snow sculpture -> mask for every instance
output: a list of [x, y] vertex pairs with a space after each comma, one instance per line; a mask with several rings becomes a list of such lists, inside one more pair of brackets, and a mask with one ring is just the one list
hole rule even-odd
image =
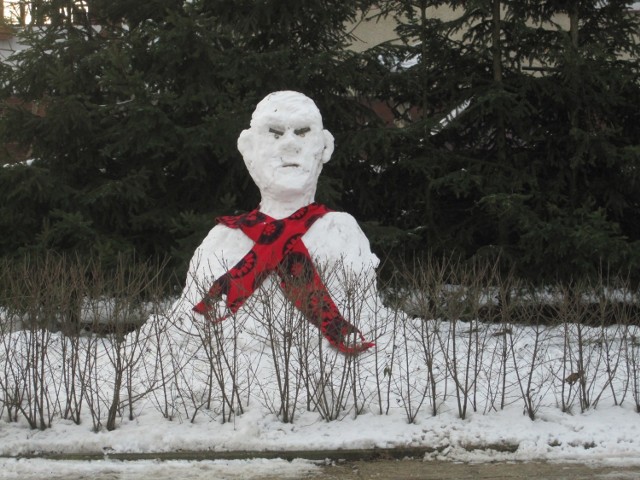
[[[358, 353], [373, 346], [358, 329], [341, 314], [340, 307], [350, 280], [371, 282], [379, 260], [371, 251], [367, 239], [351, 215], [332, 211], [314, 201], [318, 178], [324, 164], [329, 161], [334, 149], [334, 138], [323, 126], [321, 114], [313, 101], [301, 93], [290, 91], [280, 91], [268, 95], [256, 106], [249, 128], [241, 133], [237, 144], [250, 174], [260, 191], [262, 201], [256, 210], [240, 216], [222, 217], [196, 250], [190, 265], [185, 292], [188, 301], [195, 305], [196, 321], [203, 318], [217, 323], [238, 311], [266, 279], [276, 277], [284, 295], [322, 334], [329, 343], [346, 354]], [[332, 280], [321, 278], [321, 272], [340, 271]]]

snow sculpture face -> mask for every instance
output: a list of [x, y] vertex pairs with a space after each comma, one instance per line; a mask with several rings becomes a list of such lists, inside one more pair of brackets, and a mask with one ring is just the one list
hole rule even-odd
[[313, 101], [301, 93], [289, 91], [271, 93], [259, 103], [254, 111], [249, 129], [243, 131], [238, 140], [238, 148], [243, 157], [250, 174], [263, 196], [285, 202], [303, 197], [308, 197], [313, 201], [319, 175], [323, 166], [330, 158], [334, 148], [334, 137], [323, 127], [321, 114]]

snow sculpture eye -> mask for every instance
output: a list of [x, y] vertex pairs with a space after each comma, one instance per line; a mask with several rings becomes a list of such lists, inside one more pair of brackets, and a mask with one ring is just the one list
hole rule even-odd
[[304, 137], [306, 133], [307, 133], [312, 129], [309, 127], [305, 127], [298, 129], [294, 130], [294, 132], [297, 136]]
[[283, 134], [284, 136], [284, 131], [274, 128], [269, 128], [269, 133], [273, 134], [276, 139], [280, 138]]

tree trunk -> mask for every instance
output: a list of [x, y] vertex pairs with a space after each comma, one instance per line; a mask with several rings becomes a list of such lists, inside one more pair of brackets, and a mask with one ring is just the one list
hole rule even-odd
[[[492, 21], [493, 25], [492, 36], [492, 45], [493, 79], [495, 88], [498, 92], [502, 92], [503, 88], [502, 48], [501, 39], [501, 0], [492, 0]], [[501, 170], [505, 168], [507, 159], [506, 144], [506, 134], [505, 121], [503, 107], [499, 106], [495, 111], [495, 130], [496, 151], [497, 169]], [[505, 219], [501, 217], [498, 223], [498, 243], [500, 247], [507, 245], [509, 232]]]

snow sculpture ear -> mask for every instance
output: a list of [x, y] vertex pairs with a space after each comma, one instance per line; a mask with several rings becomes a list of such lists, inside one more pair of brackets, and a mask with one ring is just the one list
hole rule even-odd
[[237, 141], [237, 147], [242, 156], [246, 166], [250, 172], [253, 160], [253, 156], [252, 152], [254, 143], [255, 143], [254, 138], [250, 129], [244, 129], [241, 133]]
[[326, 164], [329, 160], [334, 150], [335, 144], [333, 135], [327, 130], [325, 129], [323, 130], [324, 142], [324, 149], [322, 155], [322, 162]]

